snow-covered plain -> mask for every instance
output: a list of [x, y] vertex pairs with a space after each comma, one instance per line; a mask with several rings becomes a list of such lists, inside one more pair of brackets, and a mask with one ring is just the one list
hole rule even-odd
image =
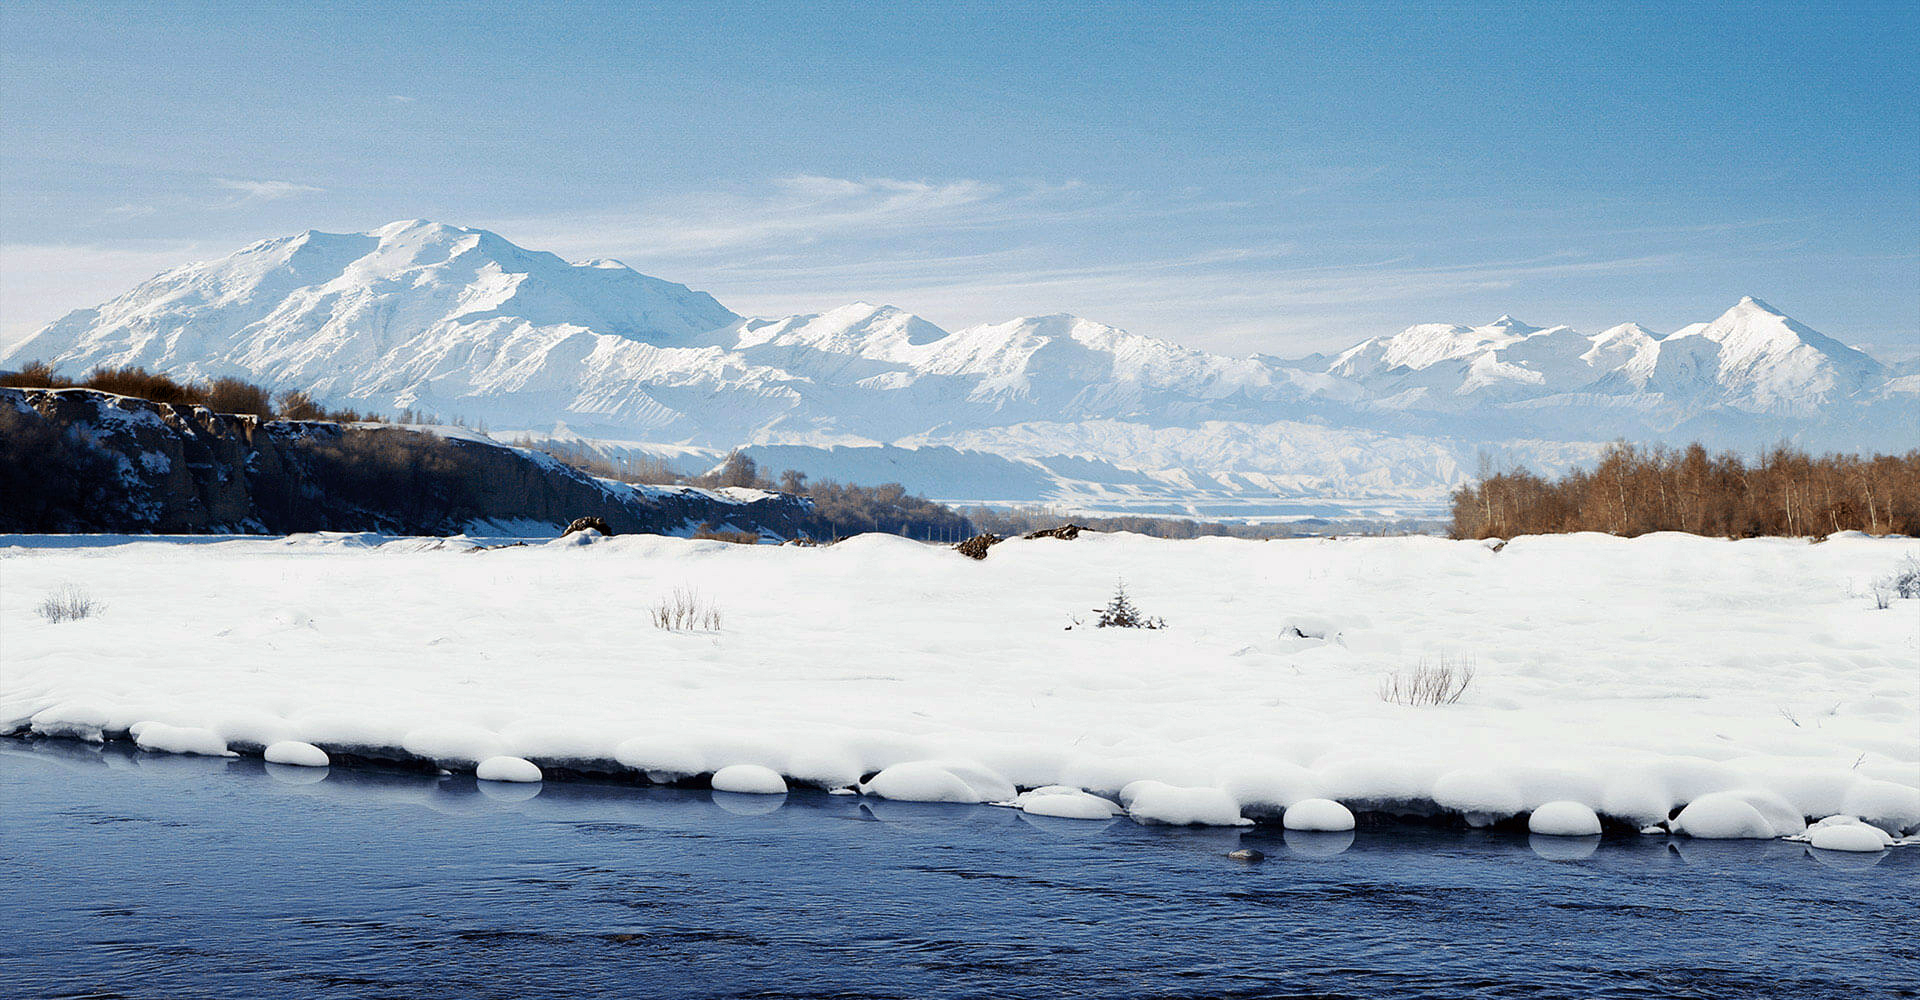
[[[1425, 538], [1253, 541], [1084, 534], [1077, 540], [1006, 541], [981, 562], [896, 537], [864, 536], [827, 548], [757, 547], [649, 536], [475, 550], [470, 540], [312, 536], [176, 544], [162, 539], [90, 546], [75, 538], [0, 538], [0, 729], [97, 739], [130, 733], [153, 751], [251, 752], [292, 739], [329, 753], [405, 752], [465, 771], [494, 757], [523, 757], [538, 769], [639, 770], [663, 781], [753, 764], [795, 783], [912, 800], [1013, 801], [1032, 812], [1103, 819], [1126, 807], [1140, 822], [1278, 821], [1290, 805], [1329, 798], [1355, 812], [1452, 813], [1478, 825], [1585, 805], [1613, 823], [1660, 826], [1684, 806], [1695, 835], [1794, 836], [1823, 816], [1856, 816], [1897, 837], [1920, 830], [1920, 600], [1877, 611], [1866, 589], [1920, 543], [1841, 534], [1821, 542], [1581, 535], [1519, 538], [1503, 546]], [[1474, 665], [1473, 684], [1456, 705], [1411, 707], [1381, 701], [1381, 678], [1443, 657]], [[723, 610], [722, 632], [667, 632], [651, 625], [649, 607], [688, 586]], [[1082, 628], [1121, 578], [1141, 611], [1167, 620], [1164, 631]], [[72, 583], [105, 606], [90, 619], [50, 624], [33, 611], [44, 594]], [[774, 776], [750, 768], [727, 772], [759, 790]]]

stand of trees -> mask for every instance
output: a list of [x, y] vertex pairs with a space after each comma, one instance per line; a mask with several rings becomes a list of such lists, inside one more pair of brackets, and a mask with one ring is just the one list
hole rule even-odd
[[828, 480], [811, 481], [807, 475], [792, 469], [782, 472], [778, 484], [762, 475], [752, 457], [735, 450], [714, 473], [688, 480], [693, 485], [711, 488], [740, 487], [773, 490], [810, 498], [814, 508], [812, 531], [818, 540], [830, 540], [868, 532], [897, 534], [916, 539], [959, 542], [975, 532], [966, 518], [952, 508], [909, 493], [899, 482], [864, 486]]
[[300, 390], [289, 390], [276, 397], [266, 388], [235, 378], [226, 377], [202, 381], [183, 381], [136, 366], [97, 369], [78, 379], [57, 375], [50, 364], [34, 360], [15, 372], [0, 374], [0, 387], [28, 389], [86, 388], [175, 405], [200, 405], [219, 413], [256, 416], [260, 418], [311, 421], [360, 422], [371, 418], [352, 410], [329, 410]]
[[1591, 470], [1574, 470], [1554, 481], [1521, 469], [1499, 473], [1483, 470], [1478, 482], [1458, 490], [1453, 497], [1451, 532], [1454, 538], [1505, 538], [1525, 534], [1595, 531], [1631, 536], [1664, 530], [1733, 538], [1761, 536], [1818, 536], [1853, 529], [1873, 534], [1920, 534], [1920, 449], [1901, 455], [1812, 455], [1782, 444], [1749, 462], [1733, 452], [1712, 456], [1699, 444], [1677, 449], [1620, 443], [1611, 446]]

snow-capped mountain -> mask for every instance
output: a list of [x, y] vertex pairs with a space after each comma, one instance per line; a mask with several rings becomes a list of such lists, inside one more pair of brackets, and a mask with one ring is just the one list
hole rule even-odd
[[[406, 408], [536, 432], [719, 449], [746, 443], [814, 448], [816, 475], [834, 472], [832, 445], [917, 447], [935, 465], [950, 447], [992, 452], [1020, 468], [1003, 483], [986, 474], [968, 499], [1007, 499], [1010, 483], [1057, 482], [1057, 496], [1092, 496], [1164, 509], [1203, 495], [1231, 505], [1263, 496], [1439, 497], [1483, 449], [1550, 468], [1590, 455], [1597, 441], [1711, 436], [1716, 444], [1749, 446], [1792, 436], [1828, 447], [1912, 440], [1918, 401], [1913, 381], [1749, 297], [1715, 319], [1664, 336], [1629, 323], [1590, 336], [1564, 326], [1534, 327], [1506, 317], [1479, 327], [1421, 324], [1325, 358], [1224, 357], [1067, 315], [1024, 318], [950, 331], [894, 307], [857, 303], [823, 313], [772, 319], [739, 318], [709, 296], [605, 260], [574, 264], [483, 231], [409, 220], [359, 234], [308, 233], [257, 243], [220, 260], [178, 267], [101, 306], [69, 314], [14, 348], [0, 366], [41, 358], [68, 372], [132, 363], [187, 376], [239, 375], [277, 387], [307, 389], [330, 403], [389, 412]], [[917, 476], [953, 481], [952, 468], [915, 470], [914, 451], [886, 450], [910, 487]]]

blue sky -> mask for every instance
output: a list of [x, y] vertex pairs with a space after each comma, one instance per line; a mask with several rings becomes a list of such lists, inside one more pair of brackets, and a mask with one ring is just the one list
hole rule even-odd
[[1217, 351], [1302, 354], [1427, 321], [1486, 322], [1501, 313], [1595, 330], [1632, 319], [1660, 331], [1711, 317], [1750, 292], [1837, 338], [1893, 357], [1920, 353], [1920, 5], [1094, 5], [809, 6], [133, 5], [14, 2], [0, 25], [0, 340], [12, 340], [69, 309], [91, 305], [176, 262], [221, 255], [255, 239], [313, 228], [349, 232], [412, 216], [494, 229], [520, 244], [578, 258], [607, 256], [710, 292], [738, 312], [784, 315], [861, 299], [894, 303], [948, 327], [1063, 310]]

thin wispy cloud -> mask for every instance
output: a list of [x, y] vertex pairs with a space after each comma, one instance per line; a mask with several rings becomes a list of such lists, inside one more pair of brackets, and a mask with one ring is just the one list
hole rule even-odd
[[[502, 223], [508, 237], [576, 256], [616, 256], [636, 267], [709, 290], [738, 310], [764, 315], [824, 309], [851, 300], [886, 301], [952, 327], [1042, 312], [1068, 311], [1170, 339], [1228, 351], [1316, 349], [1341, 345], [1412, 322], [1491, 318], [1451, 316], [1434, 304], [1513, 291], [1541, 281], [1650, 272], [1679, 265], [1676, 255], [1655, 251], [1616, 253], [1543, 247], [1527, 258], [1481, 256], [1490, 247], [1450, 244], [1382, 254], [1363, 241], [1328, 241], [1317, 223], [1284, 223], [1287, 202], [1305, 191], [1350, 186], [1376, 174], [1372, 168], [1330, 169], [1303, 175], [1301, 187], [1272, 191], [1268, 197], [1221, 198], [1199, 189], [1157, 196], [1076, 183], [1026, 184], [793, 175], [744, 191], [686, 194], [623, 212]], [[1181, 225], [1220, 233], [1216, 246], [1157, 254], [1164, 224], [1177, 215]]]
[[215, 178], [217, 186], [239, 193], [241, 197], [236, 200], [241, 203], [252, 201], [270, 201], [304, 194], [321, 193], [325, 190], [321, 187], [282, 180], [254, 180]]
[[627, 209], [501, 221], [499, 225], [536, 245], [563, 253], [591, 253], [612, 244], [632, 246], [643, 259], [814, 244], [852, 235], [871, 240], [876, 235], [909, 231], [924, 235], [1043, 221], [1073, 210], [1075, 196], [1083, 192], [1079, 183], [1011, 185], [964, 179], [938, 181], [793, 175], [745, 191], [697, 192], [656, 199]]

